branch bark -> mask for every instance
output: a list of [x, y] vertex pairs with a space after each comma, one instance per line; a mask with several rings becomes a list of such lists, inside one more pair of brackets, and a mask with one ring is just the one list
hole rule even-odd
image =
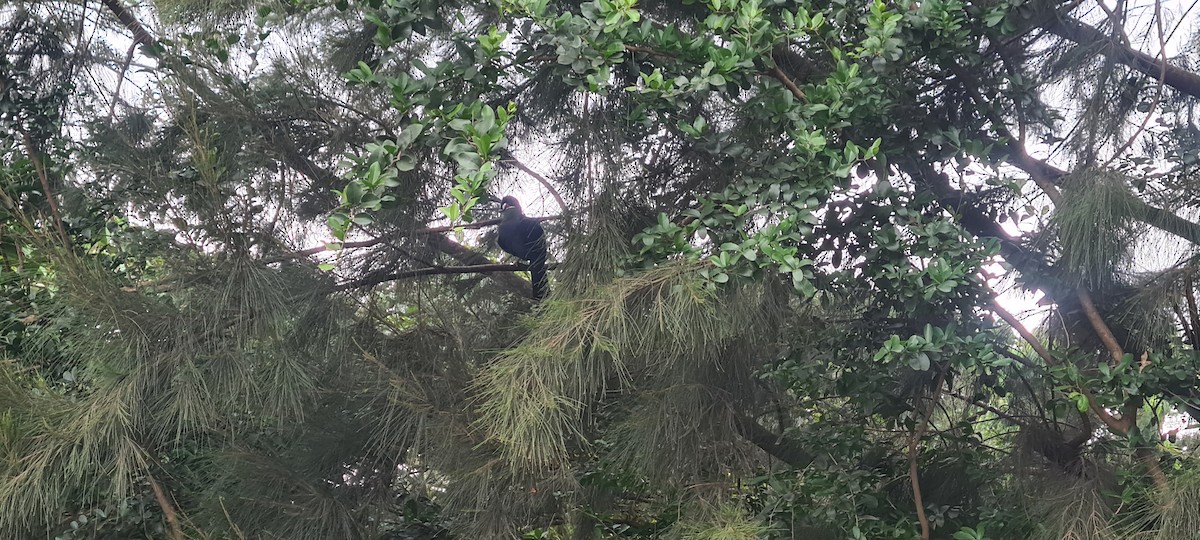
[[564, 214], [568, 213], [568, 208], [563, 198], [552, 184], [543, 176], [530, 168], [507, 151], [503, 151], [501, 158], [502, 163], [512, 165], [538, 181], [542, 186], [548, 190], [560, 208], [560, 212]]
[[[458, 228], [467, 229], [478, 229], [497, 225], [502, 221], [498, 219], [483, 220], [465, 224], [430, 227], [415, 230], [410, 232], [410, 236], [448, 232]], [[327, 245], [321, 245], [289, 253], [264, 258], [264, 262], [270, 264], [304, 257], [328, 251]], [[354, 241], [341, 243], [341, 249], [372, 247], [395, 238], [391, 236], [384, 236], [361, 241]], [[553, 216], [537, 217], [531, 218], [540, 222], [560, 219], [562, 216]]]
[[1084, 313], [1090, 324], [1110, 354], [1114, 366], [1120, 363], [1124, 355], [1124, 351], [1117, 341], [1095, 306], [1089, 293], [1084, 288], [1080, 287], [1077, 291], [1077, 295]]
[[[471, 266], [494, 264], [486, 256], [449, 239], [441, 235], [432, 235], [430, 239], [430, 245], [464, 265]], [[510, 272], [491, 272], [486, 274], [489, 278], [513, 292], [532, 299], [532, 283]]]
[[1103, 47], [1101, 52], [1116, 62], [1122, 64], [1150, 77], [1159, 78], [1160, 74], [1164, 83], [1189, 96], [1200, 98], [1200, 75], [1157, 59], [1152, 56], [1133, 49], [1117, 41], [1098, 29], [1072, 18], [1062, 17], [1050, 22], [1046, 28], [1049, 32], [1081, 45]]
[[175, 507], [170, 500], [153, 475], [148, 474], [147, 477], [157, 503], [162, 510], [169, 527], [171, 540], [185, 540]]
[[943, 384], [949, 365], [947, 364], [941, 371], [938, 377], [928, 411], [923, 414], [920, 422], [910, 439], [909, 446], [909, 477], [914, 499], [914, 503], [917, 515], [921, 528], [921, 540], [930, 540], [931, 527], [924, 509], [922, 493], [920, 486], [917, 458], [918, 443], [928, 429], [931, 417], [941, 397]]
[[804, 469], [816, 459], [816, 455], [792, 441], [780, 435], [776, 435], [751, 418], [741, 415], [735, 415], [734, 420], [739, 434], [744, 438], [768, 454], [798, 469]]
[[[391, 281], [416, 277], [435, 275], [472, 274], [479, 273], [527, 271], [529, 268], [527, 264], [515, 264], [496, 263], [465, 266], [437, 266], [408, 270], [373, 276], [369, 276], [337, 285], [333, 290], [340, 291], [367, 287]], [[552, 268], [556, 265], [548, 265], [547, 269]]]

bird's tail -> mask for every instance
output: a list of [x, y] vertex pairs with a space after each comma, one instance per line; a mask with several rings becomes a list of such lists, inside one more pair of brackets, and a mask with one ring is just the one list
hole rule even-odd
[[532, 282], [533, 296], [535, 300], [541, 300], [549, 293], [549, 285], [546, 266], [546, 259], [544, 255], [540, 257], [535, 257], [529, 264], [530, 277]]

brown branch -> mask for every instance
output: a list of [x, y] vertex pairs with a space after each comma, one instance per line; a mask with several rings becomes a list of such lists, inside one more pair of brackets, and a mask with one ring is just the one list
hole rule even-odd
[[657, 56], [667, 58], [673, 58], [677, 57], [673, 54], [646, 47], [639, 46], [625, 45], [624, 48], [626, 52], [635, 53], [641, 53], [653, 56]]
[[1050, 22], [1047, 28], [1050, 32], [1066, 39], [1085, 46], [1102, 45], [1101, 52], [1115, 61], [1150, 77], [1158, 77], [1161, 72], [1163, 82], [1179, 91], [1193, 97], [1200, 98], [1200, 74], [1175, 66], [1129, 47], [1116, 41], [1099, 30], [1074, 19], [1060, 18]]
[[502, 163], [507, 164], [511, 164], [535, 179], [547, 189], [560, 207], [560, 211], [564, 214], [568, 212], [568, 208], [563, 198], [552, 184], [543, 176], [530, 168], [507, 151], [503, 151], [501, 157]]
[[[435, 266], [390, 273], [374, 276], [369, 276], [337, 285], [333, 290], [341, 291], [372, 286], [386, 282], [416, 277], [436, 275], [471, 274], [480, 273], [526, 271], [530, 268], [524, 263], [516, 264], [494, 263], [464, 266]], [[547, 265], [547, 269], [553, 269], [556, 265]]]
[[929, 540], [931, 527], [925, 512], [920, 484], [918, 476], [917, 451], [919, 441], [927, 431], [932, 414], [941, 397], [942, 388], [949, 365], [948, 363], [941, 371], [938, 377], [933, 394], [933, 400], [910, 439], [909, 446], [909, 476], [917, 515], [921, 528], [921, 540]]
[[1189, 322], [1189, 317], [1185, 314], [1177, 303], [1173, 303], [1171, 307], [1173, 313], [1178, 320], [1184, 338], [1188, 344], [1192, 345], [1193, 349], [1197, 349], [1197, 343], [1196, 336]]
[[753, 419], [742, 415], [735, 415], [733, 419], [738, 432], [741, 436], [768, 454], [798, 469], [804, 469], [816, 459], [816, 455], [792, 441], [781, 435], [776, 435]]
[[770, 75], [782, 82], [785, 87], [798, 99], [803, 102], [807, 103], [808, 99], [804, 93], [783, 71], [778, 65], [775, 65], [770, 73]]
[[120, 99], [120, 91], [128, 70], [131, 64], [137, 45], [136, 41], [130, 45], [127, 51], [126, 57], [122, 66], [118, 74], [115, 88], [108, 112], [106, 123], [111, 124], [115, 113], [116, 104]]
[[159, 484], [153, 476], [148, 474], [147, 478], [154, 494], [156, 501], [162, 510], [170, 529], [170, 538], [173, 540], [183, 540], [184, 536], [175, 507], [170, 501]]
[[1049, 366], [1055, 365], [1056, 361], [1052, 355], [1028, 329], [1014, 316], [1002, 307], [996, 299], [993, 299], [992, 306], [992, 310], [999, 316], [1017, 332]]
[[[1144, 131], [1151, 119], [1160, 116], [1156, 114], [1163, 95], [1164, 83], [1168, 62], [1166, 47], [1166, 39], [1163, 26], [1162, 0], [1156, 0], [1154, 4], [1154, 19], [1160, 46], [1160, 52], [1161, 64], [1154, 97], [1142, 121], [1135, 132], [1113, 154], [1102, 166], [1107, 167], [1129, 148]], [[1124, 45], [1128, 46], [1128, 41], [1124, 41]]]
[[[470, 266], [494, 264], [487, 256], [451, 240], [443, 235], [432, 235], [429, 240], [431, 246], [456, 260], [462, 264]], [[517, 294], [532, 298], [532, 286], [530, 282], [511, 272], [490, 272], [485, 274], [490, 279]]]
[[1114, 366], [1120, 363], [1125, 353], [1108, 326], [1105, 322], [1095, 306], [1089, 293], [1085, 288], [1079, 287], [1076, 291], [1076, 293], [1087, 319], [1095, 332], [1107, 349], [1112, 359]]
[[133, 35], [134, 43], [153, 48], [158, 48], [158, 42], [150, 32], [145, 29], [131, 12], [118, 0], [101, 0], [104, 4], [120, 21]]
[[1135, 457], [1146, 467], [1150, 477], [1156, 488], [1163, 490], [1168, 489], [1168, 481], [1158, 462], [1158, 453], [1152, 448], [1145, 446], [1139, 446], [1134, 452]]
[[[1009, 312], [999, 305], [998, 301], [993, 299], [992, 310], [1014, 329], [1035, 351], [1050, 367], [1057, 363], [1053, 356], [1025, 326]], [[1124, 418], [1118, 420], [1100, 405], [1092, 393], [1086, 388], [1080, 386], [1079, 391], [1088, 400], [1089, 408], [1111, 429], [1121, 434], [1127, 433], [1128, 429], [1123, 422]]]
[[1197, 307], [1197, 302], [1195, 297], [1193, 276], [1190, 272], [1185, 279], [1185, 293], [1190, 321], [1192, 336], [1191, 334], [1193, 348], [1200, 348], [1200, 341], [1196, 341], [1200, 336], [1200, 327], [1196, 326], [1200, 324], [1200, 311]]
[[946, 392], [950, 396], [982, 409], [995, 415], [1001, 420], [1009, 422], [1015, 425], [1024, 427], [1026, 424], [1014, 416], [986, 403], [960, 394], [955, 392]]
[[[452, 231], [456, 229], [478, 229], [497, 225], [502, 221], [497, 218], [456, 225], [429, 227], [411, 231], [410, 235], [432, 234]], [[328, 251], [335, 251], [327, 246], [337, 242], [330, 242], [324, 245], [312, 247], [297, 251], [264, 258], [264, 263], [275, 263], [304, 257]], [[342, 242], [340, 249], [371, 247], [388, 241], [394, 238], [393, 236], [384, 236], [360, 241]], [[536, 217], [531, 218], [540, 222], [560, 219], [559, 214], [554, 216]]]
[[52, 190], [50, 186], [49, 177], [41, 158], [42, 156], [28, 132], [22, 130], [21, 132], [28, 157], [32, 162], [49, 206], [54, 225], [64, 245], [69, 245], [69, 240], [63, 225], [60, 212]]

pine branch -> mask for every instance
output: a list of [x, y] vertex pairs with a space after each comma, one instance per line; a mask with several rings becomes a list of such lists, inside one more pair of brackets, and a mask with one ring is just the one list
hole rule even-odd
[[[463, 264], [469, 266], [494, 264], [488, 257], [449, 239], [442, 235], [436, 235], [430, 236], [430, 245]], [[517, 294], [532, 298], [532, 286], [530, 282], [511, 272], [489, 272], [485, 274], [491, 279]]]
[[804, 469], [815, 460], [817, 456], [793, 441], [781, 435], [776, 435], [751, 418], [744, 416], [736, 416], [734, 419], [738, 433], [744, 438], [768, 454], [798, 469]]
[[[342, 291], [367, 287], [391, 281], [417, 277], [436, 275], [472, 274], [483, 274], [495, 272], [508, 272], [525, 271], [529, 270], [529, 265], [521, 263], [517, 264], [495, 263], [464, 266], [434, 266], [366, 277], [337, 285], [333, 290]], [[558, 265], [551, 264], [546, 267], [551, 270]]]
[[507, 151], [502, 149], [501, 162], [506, 164], [510, 164], [532, 177], [548, 190], [559, 206], [560, 210], [564, 214], [568, 212], [568, 208], [563, 198], [552, 184], [543, 176], [530, 168]]
[[[447, 232], [457, 229], [478, 229], [497, 225], [502, 221], [498, 218], [457, 225], [437, 226], [410, 231], [409, 236]], [[289, 253], [264, 258], [264, 263], [268, 264], [301, 258], [331, 250], [328, 246], [331, 242], [321, 246], [317, 246]], [[361, 241], [354, 241], [341, 243], [341, 249], [346, 249], [370, 247], [398, 238], [398, 235], [379, 237]], [[559, 214], [554, 216], [536, 217], [530, 218], [540, 222], [560, 219]]]
[[1094, 27], [1068, 17], [1054, 19], [1047, 27], [1048, 31], [1063, 38], [1084, 46], [1102, 46], [1097, 49], [1114, 61], [1131, 68], [1149, 77], [1159, 78], [1160, 74], [1164, 83], [1189, 96], [1200, 98], [1200, 74], [1167, 63], [1165, 59], [1161, 61], [1152, 56], [1133, 49], [1117, 41]]

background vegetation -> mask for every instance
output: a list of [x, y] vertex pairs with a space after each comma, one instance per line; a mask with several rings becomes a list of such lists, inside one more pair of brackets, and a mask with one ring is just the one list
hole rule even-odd
[[[1200, 193], [1194, 4], [1031, 0], [707, 1], [162, 0], [133, 5], [115, 0], [12, 0], [0, 11], [0, 348], [0, 531], [13, 538], [206, 538], [367, 539], [532, 538], [1197, 539], [1200, 471], [1193, 441], [1163, 420], [1200, 421], [1197, 288]], [[552, 296], [535, 305], [522, 266], [494, 249], [496, 198], [515, 193], [549, 231]]]

